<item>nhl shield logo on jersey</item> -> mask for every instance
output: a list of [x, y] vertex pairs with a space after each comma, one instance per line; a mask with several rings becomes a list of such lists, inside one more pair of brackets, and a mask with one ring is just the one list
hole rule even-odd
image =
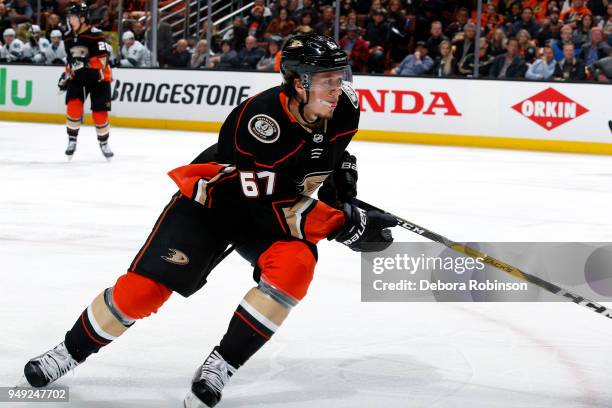
[[318, 133], [313, 136], [313, 142], [316, 143], [320, 143], [322, 142], [324, 137], [323, 136], [322, 134], [318, 134]]
[[255, 138], [264, 143], [273, 143], [279, 138], [280, 134], [280, 128], [278, 124], [274, 119], [267, 115], [259, 114], [250, 119], [248, 123], [248, 130]]

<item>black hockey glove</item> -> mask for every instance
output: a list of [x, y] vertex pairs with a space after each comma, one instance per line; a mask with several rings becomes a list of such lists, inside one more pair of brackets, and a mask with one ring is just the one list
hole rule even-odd
[[332, 174], [321, 187], [318, 194], [319, 199], [323, 202], [335, 208], [342, 208], [343, 204], [350, 201], [357, 196], [357, 186], [358, 174], [356, 162], [356, 157], [345, 151], [337, 167]]
[[70, 79], [70, 73], [66, 72], [63, 72], [60, 77], [58, 81], [58, 86], [59, 90], [63, 92], [67, 90], [67, 86], [68, 82]]
[[343, 212], [344, 211], [346, 220], [344, 225], [340, 230], [328, 237], [329, 240], [333, 239], [347, 246], [354, 251], [363, 252], [376, 252], [381, 251], [389, 247], [393, 241], [391, 230], [388, 228], [398, 225], [395, 216], [375, 210], [366, 211], [354, 205], [344, 204]]

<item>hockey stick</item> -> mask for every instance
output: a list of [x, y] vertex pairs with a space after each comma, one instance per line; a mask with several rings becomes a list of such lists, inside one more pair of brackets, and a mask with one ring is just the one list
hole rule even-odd
[[[393, 214], [390, 214], [398, 221], [398, 226], [427, 238], [433, 241], [444, 245], [449, 248], [473, 258], [481, 258], [482, 262], [494, 267], [519, 279], [533, 284], [551, 293], [570, 300], [575, 303], [594, 311], [604, 316], [612, 319], [612, 310], [606, 307], [538, 277], [527, 273], [515, 267], [470, 247], [450, 240], [436, 233], [408, 221]], [[367, 210], [374, 210], [385, 212], [374, 206], [357, 199], [353, 199], [354, 203], [361, 208]]]

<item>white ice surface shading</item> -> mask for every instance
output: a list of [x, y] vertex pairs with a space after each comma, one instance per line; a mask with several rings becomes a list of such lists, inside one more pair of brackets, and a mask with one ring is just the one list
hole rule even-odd
[[[237, 373], [225, 390], [220, 407], [416, 407], [441, 408], [546, 407], [612, 407], [612, 321], [573, 304], [549, 303], [496, 304], [444, 303], [361, 303], [359, 256], [337, 243], [321, 242], [318, 267], [307, 297], [292, 313], [274, 338]], [[117, 156], [110, 164], [101, 157], [92, 128], [83, 128], [75, 158], [69, 163], [62, 154], [67, 140], [63, 126], [0, 122], [0, 386], [14, 385], [20, 378], [25, 361], [57, 344], [91, 300], [126, 270], [175, 188], [165, 172], [186, 163], [216, 139], [213, 134], [112, 128], [110, 143]], [[458, 241], [612, 241], [612, 157], [354, 142], [349, 149], [359, 157], [359, 197]], [[180, 407], [195, 369], [218, 341], [243, 294], [253, 285], [250, 265], [234, 254], [211, 274], [207, 286], [187, 300], [175, 293], [156, 316], [140, 321], [121, 337], [56, 384], [70, 387], [70, 403], [44, 404], [0, 403], [0, 407]], [[410, 241], [416, 238], [406, 231], [395, 230], [397, 240]]]

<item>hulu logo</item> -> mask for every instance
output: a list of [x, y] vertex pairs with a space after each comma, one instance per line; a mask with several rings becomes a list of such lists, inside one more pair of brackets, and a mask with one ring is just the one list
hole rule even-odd
[[[19, 96], [19, 80], [11, 80], [10, 89], [10, 98], [13, 104], [17, 106], [26, 106], [30, 104], [32, 100], [32, 80], [25, 80], [25, 96]], [[7, 102], [7, 68], [0, 68], [0, 105], [5, 105]]]

